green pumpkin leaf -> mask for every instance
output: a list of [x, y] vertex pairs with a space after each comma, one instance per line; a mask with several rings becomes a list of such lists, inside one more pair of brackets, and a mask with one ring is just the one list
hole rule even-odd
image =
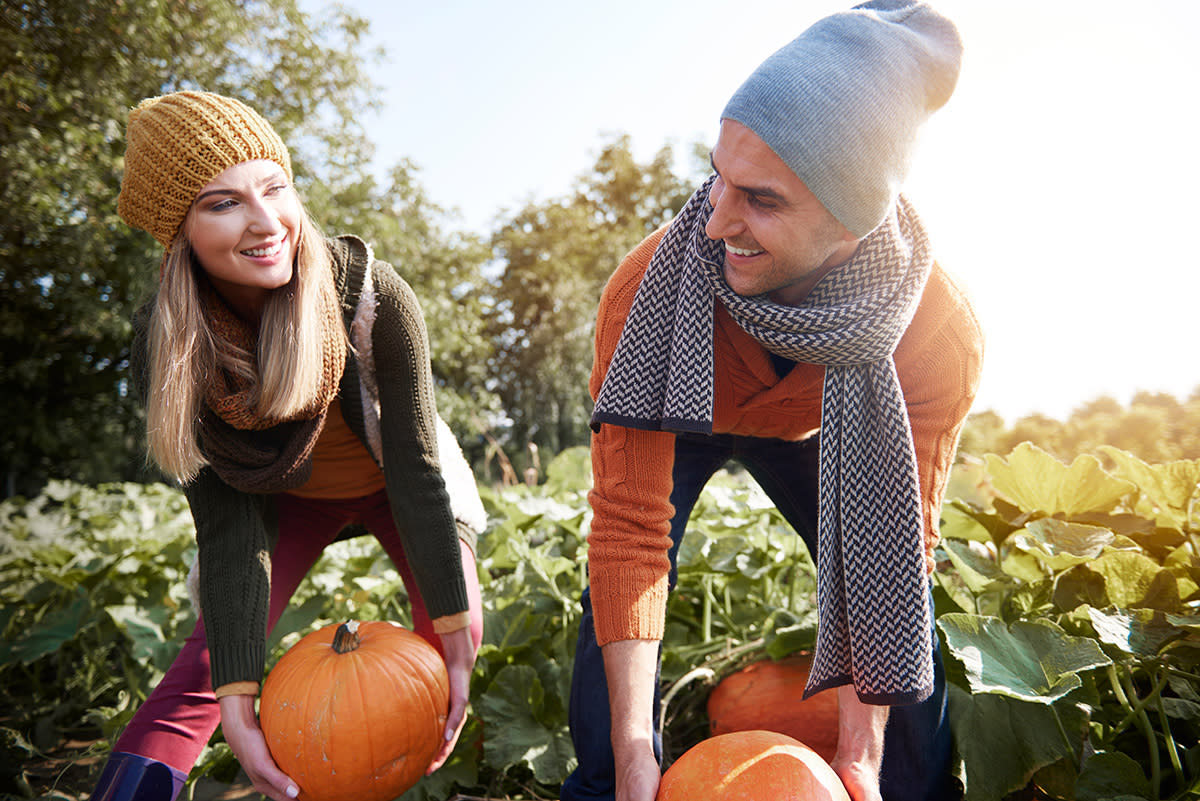
[[545, 704], [545, 690], [536, 670], [528, 665], [508, 665], [501, 669], [483, 696], [472, 702], [484, 725], [484, 756], [488, 764], [500, 771], [514, 765], [526, 766], [540, 782], [560, 783], [574, 767], [575, 761], [573, 747], [565, 726], [548, 727], [538, 717]]
[[977, 518], [977, 512], [958, 499], [953, 499], [944, 504], [941, 510], [939, 525], [939, 530], [943, 540], [953, 539], [984, 542], [993, 542], [992, 532]]
[[1058, 626], [1047, 620], [1018, 621], [1009, 626], [999, 618], [950, 613], [937, 619], [950, 651], [962, 664], [972, 692], [998, 694], [1033, 703], [1051, 704], [1081, 685], [1078, 672], [1109, 664], [1111, 660], [1092, 639], [1070, 636]]
[[994, 560], [972, 550], [968, 543], [954, 540], [945, 540], [940, 546], [954, 566], [959, 576], [974, 595], [990, 591], [1010, 581], [1009, 577]]
[[1092, 755], [1084, 764], [1075, 785], [1075, 797], [1077, 801], [1114, 801], [1118, 799], [1148, 799], [1153, 797], [1151, 785], [1139, 764], [1127, 755], [1117, 752], [1104, 752]]
[[971, 734], [956, 738], [956, 745], [965, 767], [966, 801], [994, 801], [1026, 786], [1036, 771], [1065, 757], [1073, 757], [1072, 748], [1060, 734], [1059, 723], [1075, 740], [1081, 740], [1086, 721], [1084, 714], [1074, 705], [1049, 706], [1019, 701], [1009, 697], [992, 694], [972, 695], [952, 683], [948, 688], [949, 713], [952, 730]]
[[1149, 607], [1169, 611], [1176, 611], [1180, 605], [1178, 586], [1175, 576], [1152, 559], [1140, 553], [1132, 551], [1109, 551], [1088, 564], [1086, 568], [1104, 577], [1109, 604], [1120, 608]]
[[174, 643], [167, 641], [161, 626], [142, 608], [131, 605], [109, 606], [105, 611], [132, 642], [132, 657], [138, 661], [151, 663], [165, 671], [180, 648]]
[[58, 650], [61, 646], [75, 638], [92, 613], [91, 603], [82, 588], [77, 588], [75, 599], [69, 606], [52, 611], [31, 627], [12, 644], [11, 656], [22, 664], [29, 664]]
[[1167, 615], [1157, 610], [1141, 609], [1126, 611], [1104, 611], [1088, 607], [1087, 614], [1100, 642], [1112, 646], [1129, 655], [1150, 658], [1156, 656], [1165, 644], [1187, 634], [1184, 629], [1170, 622]]
[[1188, 519], [1189, 502], [1195, 495], [1200, 484], [1200, 460], [1181, 460], [1152, 465], [1148, 464], [1130, 453], [1111, 446], [1100, 446], [1099, 450], [1113, 460], [1118, 474], [1136, 484], [1156, 514], [1159, 524], [1179, 530], [1185, 529]]
[[1040, 512], [1046, 515], [1064, 515], [1069, 517], [1088, 512], [1103, 512], [1111, 510], [1118, 501], [1136, 489], [1131, 482], [1115, 478], [1104, 471], [1098, 458], [1088, 455], [1079, 455], [1069, 467], [1027, 441], [1017, 446], [1006, 460], [992, 454], [985, 456], [995, 489], [1026, 512]]

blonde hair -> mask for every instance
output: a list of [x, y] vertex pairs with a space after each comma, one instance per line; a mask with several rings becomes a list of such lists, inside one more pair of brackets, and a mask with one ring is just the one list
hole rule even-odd
[[181, 225], [171, 248], [165, 256], [161, 282], [149, 324], [148, 336], [149, 356], [147, 417], [148, 457], [166, 473], [181, 483], [189, 483], [207, 463], [198, 443], [198, 427], [204, 404], [204, 387], [220, 369], [249, 381], [259, 417], [284, 420], [310, 406], [319, 394], [323, 375], [323, 347], [327, 336], [337, 337], [344, 349], [347, 339], [343, 326], [325, 326], [326, 310], [338, 304], [330, 255], [320, 231], [306, 213], [302, 215], [293, 275], [288, 284], [270, 293], [263, 310], [256, 354], [235, 346], [214, 333], [201, 299], [200, 284], [204, 271], [193, 254], [186, 235], [187, 225]]

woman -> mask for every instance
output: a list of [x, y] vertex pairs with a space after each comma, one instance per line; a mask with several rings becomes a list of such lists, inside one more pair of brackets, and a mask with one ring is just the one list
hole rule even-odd
[[412, 289], [357, 237], [324, 240], [307, 216], [294, 188], [288, 151], [268, 122], [236, 99], [203, 92], [179, 92], [144, 101], [131, 112], [118, 214], [130, 225], [150, 232], [165, 248], [157, 294], [135, 317], [134, 374], [146, 404], [149, 457], [184, 487], [197, 529], [200, 621], [170, 669], [118, 740], [92, 799], [131, 801], [174, 799], [217, 723], [257, 791], [278, 801], [296, 797], [300, 788], [273, 763], [257, 721], [255, 699], [264, 670], [266, 635], [325, 546], [343, 533], [364, 527], [375, 534], [395, 564], [410, 595], [415, 630], [441, 651], [449, 671], [451, 700], [444, 745], [428, 769], [435, 770], [448, 757], [464, 722], [470, 676], [483, 629], [473, 546], [486, 520], [470, 469], [435, 409], [426, 328]]

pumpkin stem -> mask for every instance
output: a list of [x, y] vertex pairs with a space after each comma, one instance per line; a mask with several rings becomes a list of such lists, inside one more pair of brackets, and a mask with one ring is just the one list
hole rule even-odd
[[332, 647], [336, 653], [343, 654], [357, 649], [360, 644], [360, 638], [358, 634], [359, 622], [351, 620], [338, 626], [333, 639]]

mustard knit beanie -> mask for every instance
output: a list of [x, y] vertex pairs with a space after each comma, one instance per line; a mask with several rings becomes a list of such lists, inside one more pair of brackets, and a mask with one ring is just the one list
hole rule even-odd
[[955, 25], [926, 3], [909, 0], [872, 0], [822, 19], [762, 63], [732, 97], [721, 116], [745, 124], [776, 153], [845, 227], [860, 239], [872, 231], [887, 215], [907, 174], [919, 128], [933, 112], [947, 102], [957, 83], [963, 47]]
[[144, 100], [129, 114], [123, 181], [118, 199], [118, 214], [129, 225], [149, 232], [168, 252], [198, 192], [225, 169], [243, 162], [261, 159], [271, 160], [283, 167], [290, 181], [292, 174], [288, 150], [270, 124], [248, 106], [235, 99], [208, 92], [182, 91]]

